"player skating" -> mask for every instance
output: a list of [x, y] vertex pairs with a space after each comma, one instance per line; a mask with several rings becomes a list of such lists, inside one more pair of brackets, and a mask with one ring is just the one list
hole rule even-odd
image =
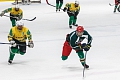
[[120, 13], [120, 0], [115, 0], [115, 2], [114, 13], [116, 12], [116, 8]]
[[78, 14], [79, 14], [80, 9], [79, 2], [77, 1], [74, 2], [76, 3], [67, 3], [64, 8], [63, 11], [66, 12], [66, 10], [69, 17], [69, 28], [72, 28], [72, 25], [77, 26], [79, 25], [77, 24], [76, 23]]
[[28, 28], [27, 29], [21, 21], [18, 21], [17, 24], [17, 26], [11, 28], [9, 33], [8, 36], [8, 40], [11, 44], [11, 46], [9, 50], [10, 51], [10, 55], [9, 58], [8, 63], [11, 64], [14, 58], [15, 54], [19, 54], [24, 55], [26, 52], [26, 41], [28, 38], [28, 47], [33, 48], [34, 46], [32, 39], [32, 37], [31, 33]]
[[15, 5], [15, 7], [10, 8], [3, 10], [0, 14], [1, 17], [5, 15], [4, 14], [9, 12], [10, 14], [10, 20], [12, 24], [12, 27], [16, 26], [16, 21], [18, 21], [22, 19], [23, 17], [23, 13], [22, 9], [20, 9], [19, 5]]
[[[90, 34], [85, 30], [84, 30], [83, 26], [78, 26], [75, 31], [74, 31], [69, 34], [67, 34], [66, 38], [66, 42], [65, 40], [62, 52], [62, 58], [61, 56], [62, 60], [67, 60], [67, 59], [70, 54], [72, 50], [72, 49], [76, 51], [77, 54], [80, 59], [81, 64], [84, 66], [86, 67], [84, 68], [89, 68], [89, 65], [86, 64], [85, 59], [84, 53], [83, 50], [85, 51], [89, 51], [89, 50], [91, 46], [92, 38]], [[87, 43], [82, 43], [82, 41], [86, 38], [88, 40]]]
[[63, 0], [56, 0], [56, 13], [58, 10], [59, 12], [63, 4]]

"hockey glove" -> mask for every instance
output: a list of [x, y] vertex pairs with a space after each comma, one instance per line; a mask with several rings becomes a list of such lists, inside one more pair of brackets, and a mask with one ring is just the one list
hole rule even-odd
[[75, 16], [76, 16], [80, 13], [78, 12], [79, 11], [75, 12]]
[[33, 41], [28, 41], [28, 46], [29, 48], [33, 48], [34, 46], [34, 45]]
[[73, 11], [67, 11], [67, 13], [75, 15], [75, 12]]
[[81, 42], [76, 42], [75, 44], [80, 47], [76, 49], [76, 51], [83, 50], [81, 44]]
[[79, 46], [81, 46], [81, 42], [76, 42], [75, 44]]
[[17, 20], [15, 21], [20, 21], [22, 19], [19, 17], [13, 17]]
[[62, 10], [65, 12], [66, 12], [67, 8], [66, 7]]
[[69, 34], [67, 34], [66, 37], [66, 41], [69, 42], [70, 41], [69, 38]]
[[3, 10], [0, 14], [1, 17], [5, 14]]
[[20, 21], [22, 19], [18, 17], [17, 20], [18, 21]]
[[82, 47], [85, 51], [89, 51], [89, 50], [91, 46], [88, 44], [84, 43], [81, 45]]
[[14, 40], [12, 40], [10, 41], [11, 47], [16, 47], [17, 44], [16, 44]]

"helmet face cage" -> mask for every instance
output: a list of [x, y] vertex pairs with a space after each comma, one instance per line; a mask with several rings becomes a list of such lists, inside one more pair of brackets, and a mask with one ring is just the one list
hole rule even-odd
[[18, 4], [14, 6], [16, 7], [14, 8], [20, 8]]
[[78, 35], [79, 37], [83, 35], [84, 31], [84, 30], [83, 26], [78, 26], [76, 30], [77, 37]]
[[17, 28], [18, 30], [22, 30], [24, 25], [24, 23], [19, 21], [17, 23]]
[[15, 10], [18, 11], [19, 9], [20, 8], [18, 4], [16, 5], [15, 6]]
[[20, 21], [18, 21], [17, 24], [17, 26], [24, 26], [24, 23]]

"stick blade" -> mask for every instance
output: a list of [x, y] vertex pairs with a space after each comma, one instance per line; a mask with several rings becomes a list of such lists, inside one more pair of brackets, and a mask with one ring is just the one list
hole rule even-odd
[[36, 19], [36, 17], [32, 18], [34, 19], [21, 19], [23, 20], [32, 21]]
[[36, 19], [36, 17], [35, 17], [32, 19], [28, 21], [32, 21]]
[[110, 2], [109, 5], [111, 6]]
[[116, 4], [113, 4], [109, 3], [110, 6], [114, 6]]

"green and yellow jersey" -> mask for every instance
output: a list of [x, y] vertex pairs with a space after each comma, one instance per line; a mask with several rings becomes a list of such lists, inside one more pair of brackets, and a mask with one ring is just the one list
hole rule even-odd
[[66, 7], [68, 11], [75, 12], [79, 12], [80, 10], [80, 6], [76, 7], [75, 8], [75, 3], [68, 3], [65, 5], [65, 9]]
[[17, 26], [13, 27], [12, 27], [8, 35], [8, 39], [9, 41], [13, 39], [15, 39], [19, 41], [20, 42], [26, 42], [27, 38], [29, 41], [32, 41], [32, 36], [28, 28], [24, 27], [23, 26], [22, 30], [18, 30], [17, 27]]
[[21, 17], [22, 19], [23, 15], [23, 11], [19, 8], [19, 10], [17, 12], [13, 6], [13, 8], [9, 8], [3, 11], [5, 13], [11, 12], [10, 13], [11, 15], [15, 17]]

